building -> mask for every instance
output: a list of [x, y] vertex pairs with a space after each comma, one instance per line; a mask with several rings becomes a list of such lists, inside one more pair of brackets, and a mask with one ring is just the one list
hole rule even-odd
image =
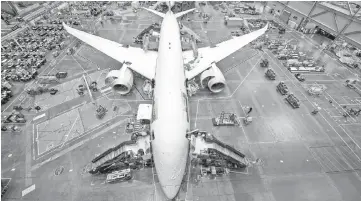
[[276, 2], [267, 2], [265, 9], [265, 11], [273, 15], [296, 30], [308, 30], [308, 31], [316, 28], [322, 30], [335, 38], [341, 38], [356, 47], [361, 48], [361, 10], [360, 12], [361, 3], [357, 2], [346, 2], [347, 7], [341, 6], [334, 2], [315, 2], [293, 1], [285, 2], [287, 1], [280, 1]]

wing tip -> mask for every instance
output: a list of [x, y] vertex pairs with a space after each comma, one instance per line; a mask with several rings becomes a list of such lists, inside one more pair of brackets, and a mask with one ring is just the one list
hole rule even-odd
[[269, 22], [268, 21], [264, 28], [266, 30], [267, 30], [269, 26]]
[[62, 21], [62, 25], [64, 29], [68, 31], [69, 30], [69, 26], [65, 24], [67, 23], [63, 22]]

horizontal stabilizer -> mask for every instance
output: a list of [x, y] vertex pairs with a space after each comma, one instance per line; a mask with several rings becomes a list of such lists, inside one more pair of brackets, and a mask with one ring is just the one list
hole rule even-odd
[[142, 8], [148, 11], [161, 17], [164, 18], [165, 14], [152, 9], [146, 8]]
[[177, 13], [175, 15], [176, 18], [180, 17], [189, 13], [190, 12], [194, 11], [196, 8], [192, 8], [194, 9], [191, 9]]

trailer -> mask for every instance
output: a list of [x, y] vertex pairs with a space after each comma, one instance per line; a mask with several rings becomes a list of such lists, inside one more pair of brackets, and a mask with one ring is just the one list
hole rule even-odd
[[290, 94], [286, 97], [286, 101], [294, 108], [299, 108], [300, 104], [300, 100], [299, 102], [298, 98], [296, 98], [294, 94]]
[[212, 117], [212, 122], [214, 126], [235, 126], [239, 125], [239, 121], [237, 115], [233, 113], [226, 113], [223, 111], [222, 111], [219, 117], [213, 118]]
[[56, 72], [56, 76], [55, 74], [56, 78], [61, 79], [62, 78], [66, 78], [68, 74], [67, 72], [58, 72], [57, 74]]

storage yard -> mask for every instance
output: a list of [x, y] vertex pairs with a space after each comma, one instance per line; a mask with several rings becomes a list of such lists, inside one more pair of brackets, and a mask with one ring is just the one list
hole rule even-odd
[[[196, 7], [196, 11], [186, 15], [180, 19], [182, 48], [198, 55], [197, 48], [211, 46], [234, 37], [241, 36], [259, 29], [269, 24], [266, 34], [216, 64], [227, 82], [224, 90], [218, 93], [211, 93], [204, 81], [197, 78], [188, 83], [190, 130], [185, 137], [189, 139], [191, 143], [186, 169], [176, 200], [245, 200], [280, 201], [299, 200], [352, 201], [360, 199], [361, 173], [361, 81], [360, 46], [349, 43], [347, 39], [336, 38], [335, 42], [328, 42], [327, 34], [304, 28], [299, 32], [284, 22], [283, 15], [277, 15], [278, 5], [271, 4], [228, 2], [183, 2], [174, 4], [173, 13]], [[6, 17], [10, 24], [16, 22], [22, 31], [13, 35], [5, 35], [6, 39], [1, 42], [2, 113], [1, 134], [2, 200], [111, 200], [166, 200], [154, 165], [149, 142], [155, 137], [150, 128], [154, 82], [144, 79], [134, 72], [134, 83], [129, 93], [123, 96], [115, 92], [106, 82], [109, 72], [117, 70], [124, 65], [73, 37], [64, 30], [61, 23], [65, 21], [72, 27], [122, 44], [141, 48], [145, 51], [158, 49], [161, 19], [139, 7], [148, 7], [164, 13], [168, 7], [158, 2], [86, 2], [58, 3], [42, 5], [53, 10], [26, 23], [16, 18]], [[185, 69], [192, 70], [192, 63], [184, 63]]]

